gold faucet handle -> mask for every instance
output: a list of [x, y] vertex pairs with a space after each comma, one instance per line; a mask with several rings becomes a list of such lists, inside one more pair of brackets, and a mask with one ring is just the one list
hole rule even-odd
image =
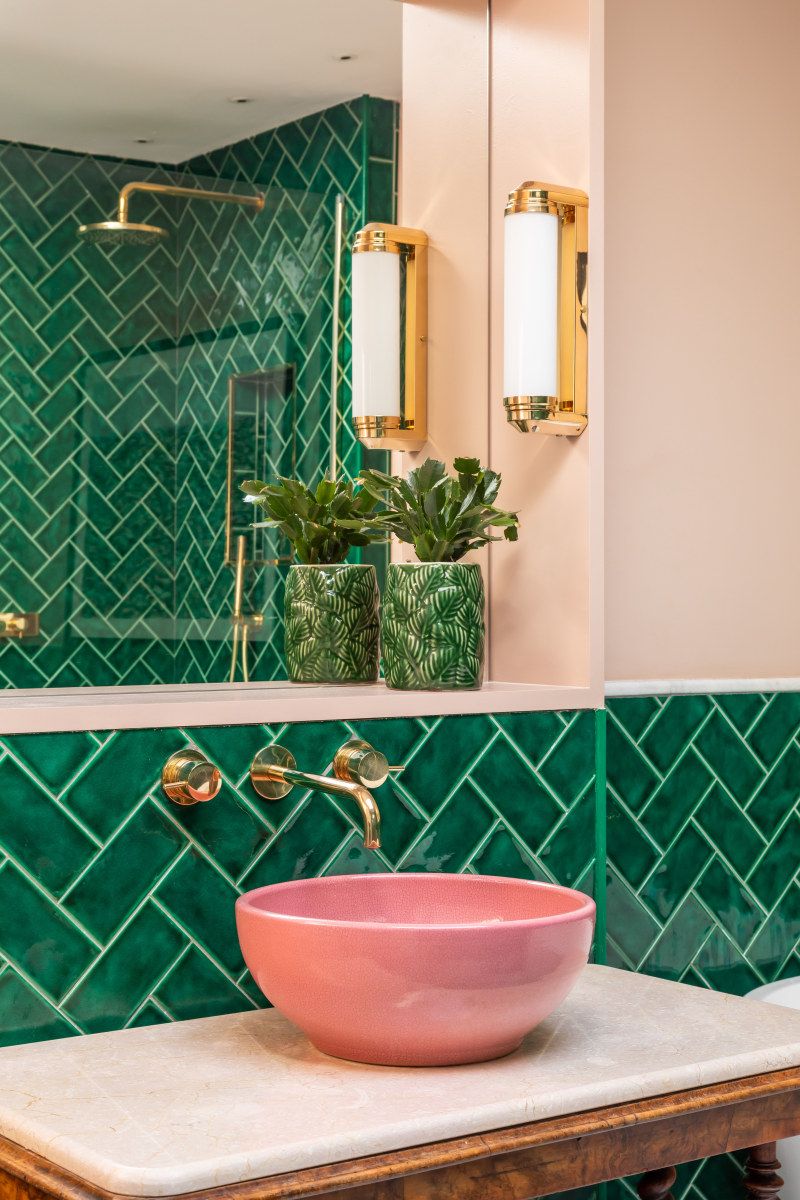
[[384, 755], [362, 739], [354, 738], [344, 744], [336, 753], [333, 763], [334, 773], [338, 778], [359, 784], [369, 789], [380, 787], [387, 779], [390, 772], [399, 768], [390, 768], [388, 761]]
[[221, 773], [215, 765], [208, 761], [201, 751], [194, 747], [187, 747], [172, 754], [163, 768], [161, 779], [162, 788], [166, 796], [175, 803], [182, 806], [187, 806], [210, 801], [219, 793], [221, 786]]

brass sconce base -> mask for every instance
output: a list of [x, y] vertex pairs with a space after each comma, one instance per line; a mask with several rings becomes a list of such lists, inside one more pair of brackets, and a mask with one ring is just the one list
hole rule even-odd
[[416, 451], [423, 449], [427, 437], [421, 436], [412, 423], [403, 422], [397, 417], [366, 417], [353, 417], [353, 423], [356, 435], [360, 442], [368, 448], [377, 450]]
[[504, 398], [504, 404], [508, 422], [521, 432], [526, 433], [530, 432], [546, 434], [554, 436], [579, 436], [588, 425], [587, 416], [567, 411], [559, 407], [557, 399], [550, 397], [516, 396]]

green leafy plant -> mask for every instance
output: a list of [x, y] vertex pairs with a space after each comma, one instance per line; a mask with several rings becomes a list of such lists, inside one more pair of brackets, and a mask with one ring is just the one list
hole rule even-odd
[[246, 501], [260, 507], [266, 515], [266, 519], [252, 523], [254, 528], [265, 527], [277, 529], [291, 542], [297, 559], [303, 564], [335, 564], [343, 562], [351, 548], [364, 546], [385, 535], [376, 522], [374, 512], [378, 499], [364, 487], [356, 488], [352, 481], [332, 481], [324, 477], [313, 491], [296, 479], [279, 478], [278, 482], [273, 484], [257, 480], [246, 481], [240, 485]]
[[429, 458], [404, 479], [371, 469], [363, 470], [360, 476], [365, 489], [386, 506], [376, 516], [376, 522], [404, 542], [412, 544], [420, 562], [456, 562], [470, 551], [503, 538], [494, 535], [493, 530], [502, 530], [502, 537], [509, 541], [516, 541], [518, 536], [518, 516], [493, 506], [501, 484], [501, 475], [482, 466], [474, 457], [454, 459], [455, 477], [448, 473], [443, 462]]

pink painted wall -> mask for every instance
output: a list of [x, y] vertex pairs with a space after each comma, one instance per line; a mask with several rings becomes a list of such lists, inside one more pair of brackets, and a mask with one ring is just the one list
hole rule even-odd
[[605, 69], [606, 441], [606, 673], [610, 679], [800, 677], [800, 558], [797, 529], [800, 510], [800, 386], [797, 366], [800, 229], [795, 210], [800, 189], [800, 5], [794, 0], [668, 0], [607, 0]]
[[[503, 210], [507, 192], [531, 176], [589, 189], [589, 0], [493, 0], [490, 43], [485, 0], [419, 0], [404, 5], [404, 70], [402, 116], [400, 214], [403, 224], [423, 226], [431, 236], [429, 378], [430, 442], [424, 451], [450, 461], [457, 454], [477, 455], [504, 474], [502, 504], [520, 511], [523, 535], [516, 545], [499, 544], [481, 556], [487, 581], [490, 636], [489, 675], [492, 680], [593, 688], [587, 703], [599, 701], [602, 683], [601, 560], [601, 376], [596, 376], [596, 426], [576, 441], [520, 435], [507, 424], [502, 404], [502, 256]], [[396, 470], [414, 465], [413, 455], [397, 459]], [[600, 293], [589, 301], [601, 318]]]
[[[490, 557], [492, 637], [491, 676], [498, 679], [597, 684], [601, 676], [601, 571], [599, 553], [602, 497], [600, 476], [601, 388], [592, 381], [590, 427], [578, 440], [521, 434], [507, 423], [502, 405], [502, 263], [503, 209], [508, 192], [529, 178], [583, 188], [592, 195], [589, 155], [589, 0], [492, 0], [490, 229], [491, 243], [490, 336], [490, 455], [493, 466], [504, 474], [504, 503], [520, 512], [521, 540], [517, 545], [494, 545]], [[599, 275], [590, 239], [590, 346], [594, 338], [595, 305], [600, 317]]]

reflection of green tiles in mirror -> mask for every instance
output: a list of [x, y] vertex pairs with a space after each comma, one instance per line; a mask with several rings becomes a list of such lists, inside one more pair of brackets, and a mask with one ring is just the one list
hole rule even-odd
[[281, 477], [293, 477], [296, 470], [296, 398], [293, 366], [287, 365], [230, 377], [228, 393], [228, 488], [226, 504], [226, 544], [229, 564], [236, 563], [236, 538], [246, 537], [246, 562], [259, 566], [281, 559], [289, 560], [292, 550], [286, 539], [273, 529], [253, 529], [251, 523], [264, 515], [242, 501], [241, 485], [247, 480], [274, 482]]
[[[24, 805], [0, 805], [0, 1044], [232, 1011], [264, 1003], [243, 967], [233, 924], [233, 901], [238, 891], [287, 878], [368, 870], [469, 871], [556, 880], [591, 890], [594, 864], [593, 777], [593, 712], [568, 712], [303, 724], [19, 736], [0, 739], [0, 790], [23, 796]], [[249, 785], [248, 767], [256, 750], [278, 737], [309, 770], [326, 770], [336, 749], [353, 734], [365, 736], [405, 770], [377, 791], [385, 832], [381, 852], [364, 851], [357, 808], [343, 799], [296, 791], [277, 805], [264, 804]], [[220, 767], [225, 784], [213, 803], [182, 809], [164, 799], [158, 783], [163, 762], [173, 749], [194, 742]], [[574, 768], [567, 780], [559, 765], [566, 754]]]
[[[333, 198], [341, 190], [347, 199], [347, 238], [364, 220], [394, 218], [397, 105], [364, 96], [172, 170], [0, 143], [0, 271], [3, 293], [0, 340], [0, 610], [39, 611], [44, 634], [34, 641], [0, 640], [0, 686], [29, 687], [207, 681], [228, 677], [233, 577], [224, 559], [227, 377], [289, 363], [297, 367], [298, 470], [314, 476], [327, 463], [331, 342]], [[256, 217], [235, 208], [138, 197], [137, 216], [167, 228], [170, 237], [155, 246], [106, 248], [79, 243], [76, 225], [108, 218], [121, 185], [134, 179], [176, 179], [185, 184], [264, 188], [267, 209]], [[265, 613], [264, 638], [253, 664], [253, 677], [271, 678], [281, 670], [282, 577], [266, 572], [251, 581], [252, 601]], [[344, 330], [340, 342], [340, 456], [347, 472], [359, 470], [360, 450], [349, 428], [349, 337]], [[342, 318], [349, 315], [348, 255], [344, 256]], [[371, 187], [373, 171], [392, 181]]]

